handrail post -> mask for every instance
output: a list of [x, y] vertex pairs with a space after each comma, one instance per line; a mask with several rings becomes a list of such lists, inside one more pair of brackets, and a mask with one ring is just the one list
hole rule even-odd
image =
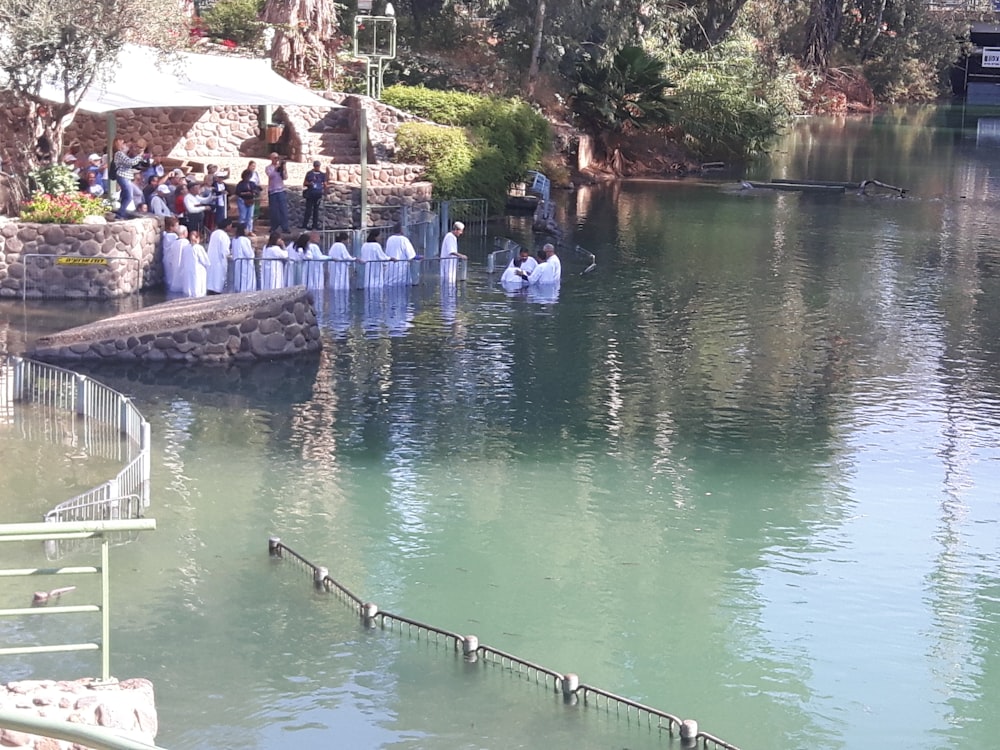
[[101, 553], [102, 606], [102, 639], [101, 643], [102, 665], [102, 681], [106, 683], [110, 681], [110, 621], [109, 560], [109, 540], [106, 534], [102, 536]]
[[86, 386], [87, 376], [78, 373], [74, 373], [75, 385], [76, 414], [82, 417], [86, 412]]
[[150, 504], [151, 464], [151, 428], [148, 421], [143, 420], [141, 427], [140, 449], [142, 456], [142, 485], [140, 495], [143, 509], [149, 508]]
[[20, 357], [12, 357], [14, 365], [14, 372], [13, 383], [14, 385], [12, 397], [14, 401], [23, 401], [24, 381], [25, 360]]

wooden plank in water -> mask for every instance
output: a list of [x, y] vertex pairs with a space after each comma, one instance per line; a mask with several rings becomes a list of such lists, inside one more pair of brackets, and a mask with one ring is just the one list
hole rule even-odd
[[828, 184], [781, 182], [777, 181], [767, 182], [751, 182], [745, 183], [754, 188], [765, 189], [788, 191], [809, 192], [836, 193], [842, 193], [846, 192], [846, 186], [841, 184]]
[[773, 178], [771, 182], [783, 184], [823, 186], [838, 186], [847, 189], [859, 189], [860, 183], [856, 181], [828, 181], [806, 180], [799, 180], [780, 178]]

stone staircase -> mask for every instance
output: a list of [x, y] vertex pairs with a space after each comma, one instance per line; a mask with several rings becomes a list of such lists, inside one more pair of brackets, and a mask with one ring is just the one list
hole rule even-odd
[[360, 149], [357, 137], [351, 126], [351, 111], [346, 108], [333, 108], [323, 111], [314, 108], [286, 107], [284, 111], [300, 142], [298, 160], [311, 165], [312, 159], [321, 159], [324, 163], [347, 164], [358, 164], [360, 160]]

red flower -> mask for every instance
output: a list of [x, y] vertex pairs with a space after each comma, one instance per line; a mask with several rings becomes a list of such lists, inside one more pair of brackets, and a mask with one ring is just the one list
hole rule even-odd
[[236, 42], [232, 40], [228, 39], [223, 39], [221, 44], [228, 49], [234, 49], [238, 46]]

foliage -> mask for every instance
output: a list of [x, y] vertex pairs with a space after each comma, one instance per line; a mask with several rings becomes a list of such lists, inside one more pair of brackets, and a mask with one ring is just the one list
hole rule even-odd
[[325, 88], [337, 77], [337, 56], [348, 42], [339, 25], [339, 19], [345, 7], [334, 0], [264, 0], [260, 19], [276, 31], [269, 51], [274, 69], [288, 79], [301, 85]]
[[464, 130], [453, 127], [443, 127], [427, 123], [404, 123], [399, 126], [396, 139], [396, 159], [401, 162], [426, 164], [426, 177], [434, 186], [435, 196], [443, 198], [464, 197], [463, 190], [474, 159], [473, 149]]
[[264, 26], [259, 19], [263, 6], [263, 0], [219, 0], [201, 15], [201, 26], [207, 36], [218, 41], [230, 40], [240, 46], [255, 47], [262, 41]]
[[677, 99], [679, 114], [675, 125], [684, 133], [688, 144], [703, 158], [742, 159], [761, 152], [771, 143], [789, 117], [799, 109], [799, 103], [794, 76], [786, 64], [775, 66], [763, 63], [751, 38], [743, 37], [728, 41], [705, 53], [685, 52], [673, 60], [670, 69], [678, 84]]
[[385, 103], [431, 121], [446, 125], [459, 126], [469, 123], [476, 110], [482, 105], [483, 97], [465, 93], [435, 90], [419, 86], [396, 85], [383, 89], [381, 100]]
[[79, 192], [79, 179], [68, 166], [61, 164], [55, 164], [42, 167], [32, 171], [29, 176], [33, 187], [39, 192], [55, 195], [73, 194]]
[[642, 48], [629, 46], [618, 50], [610, 61], [602, 62], [595, 54], [583, 53], [573, 67], [574, 83], [572, 106], [577, 118], [586, 128], [598, 133], [609, 131], [620, 134], [634, 129], [653, 128], [669, 124], [676, 106], [667, 91], [673, 86], [665, 75], [665, 62], [647, 53]]
[[87, 216], [103, 216], [110, 208], [104, 199], [79, 192], [56, 195], [37, 191], [21, 208], [20, 217], [22, 221], [36, 223], [80, 224]]

